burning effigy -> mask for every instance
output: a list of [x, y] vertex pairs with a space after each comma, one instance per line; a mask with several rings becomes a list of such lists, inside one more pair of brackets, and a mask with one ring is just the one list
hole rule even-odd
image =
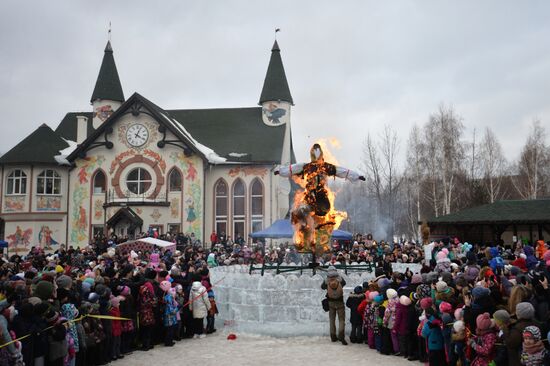
[[364, 181], [365, 177], [354, 171], [325, 162], [321, 146], [317, 143], [312, 146], [310, 153], [311, 161], [307, 163], [298, 163], [280, 167], [275, 170], [274, 174], [292, 178], [303, 189], [295, 194], [293, 207], [291, 209], [291, 220], [294, 230], [293, 240], [297, 250], [301, 252], [310, 252], [319, 255], [330, 250], [330, 240], [333, 230], [337, 229], [343, 220], [347, 218], [347, 213], [334, 210], [334, 193], [327, 187], [327, 178], [331, 176], [347, 179], [353, 182], [360, 180]]

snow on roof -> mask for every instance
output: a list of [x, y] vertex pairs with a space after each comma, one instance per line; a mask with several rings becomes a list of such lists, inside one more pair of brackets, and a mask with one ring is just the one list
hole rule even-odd
[[69, 145], [68, 147], [59, 151], [60, 155], [55, 155], [54, 158], [57, 162], [58, 164], [63, 165], [71, 165], [71, 164], [67, 159], [67, 158], [78, 146], [78, 144], [74, 141], [64, 139]]
[[227, 159], [220, 156], [212, 149], [200, 143], [195, 139], [191, 135], [185, 128], [184, 126], [177, 121], [171, 118], [163, 113], [160, 114], [176, 129], [185, 136], [188, 140], [192, 142], [197, 149], [207, 158], [210, 163], [215, 164], [221, 164], [225, 163]]
[[150, 237], [144, 237], [146, 238], [142, 238], [127, 242], [119, 244], [120, 245], [137, 242], [142, 242], [164, 248], [174, 246], [175, 244], [171, 242]]

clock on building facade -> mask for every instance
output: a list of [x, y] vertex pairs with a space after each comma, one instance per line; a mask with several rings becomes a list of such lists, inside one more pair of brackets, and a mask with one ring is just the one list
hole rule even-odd
[[149, 135], [149, 131], [144, 125], [140, 124], [133, 124], [127, 129], [126, 134], [126, 139], [129, 144], [134, 147], [138, 147], [143, 145], [147, 142]]

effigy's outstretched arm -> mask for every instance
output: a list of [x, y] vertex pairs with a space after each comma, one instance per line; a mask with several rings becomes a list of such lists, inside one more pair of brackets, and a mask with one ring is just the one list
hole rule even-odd
[[287, 165], [283, 166], [279, 166], [275, 169], [274, 174], [276, 175], [280, 175], [283, 177], [289, 177], [292, 175], [298, 175], [302, 173], [305, 165], [305, 163], [297, 163], [295, 164]]
[[346, 168], [340, 167], [336, 167], [336, 174], [335, 174], [337, 177], [347, 179], [353, 182], [360, 180], [365, 181], [365, 177], [356, 172]]

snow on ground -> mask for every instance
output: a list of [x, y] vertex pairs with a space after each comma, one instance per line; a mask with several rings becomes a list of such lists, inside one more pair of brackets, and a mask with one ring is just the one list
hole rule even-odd
[[164, 366], [177, 365], [218, 366], [232, 365], [247, 366], [266, 366], [271, 365], [294, 366], [306, 366], [373, 365], [382, 366], [421, 365], [417, 362], [412, 362], [400, 357], [382, 355], [371, 349], [365, 344], [351, 344], [344, 346], [338, 342], [332, 343], [328, 337], [311, 337], [275, 338], [264, 336], [237, 334], [237, 339], [232, 341], [227, 340], [227, 333], [218, 332], [203, 339], [187, 339], [176, 343], [174, 347], [169, 348], [158, 344], [154, 349], [147, 352], [136, 351], [122, 359], [111, 363], [114, 366]]

